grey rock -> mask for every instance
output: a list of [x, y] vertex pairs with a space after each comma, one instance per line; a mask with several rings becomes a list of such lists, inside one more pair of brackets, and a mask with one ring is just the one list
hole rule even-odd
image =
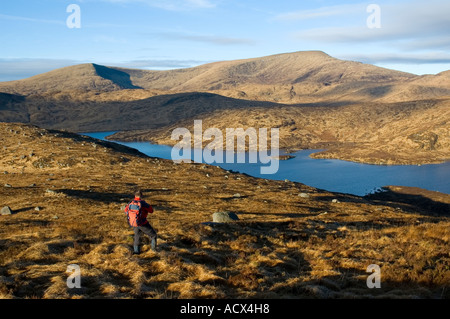
[[0, 211], [0, 214], [3, 215], [12, 215], [13, 212], [12, 211], [10, 207], [8, 206], [3, 207]]
[[336, 199], [334, 199], [333, 198], [332, 203], [338, 203], [340, 202]]
[[229, 212], [217, 212], [212, 215], [214, 224], [215, 223], [224, 223], [233, 222], [240, 219], [238, 217], [235, 213]]
[[298, 196], [304, 198], [308, 198], [311, 196], [309, 194], [305, 193], [299, 193]]
[[4, 187], [10, 188], [13, 186], [9, 184], [4, 184]]

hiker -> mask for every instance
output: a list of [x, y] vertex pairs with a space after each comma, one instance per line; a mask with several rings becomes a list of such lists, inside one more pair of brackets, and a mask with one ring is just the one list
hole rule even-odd
[[150, 224], [147, 219], [147, 215], [153, 213], [153, 207], [143, 200], [142, 193], [140, 190], [135, 193], [135, 197], [125, 208], [125, 212], [127, 215], [128, 222], [130, 226], [134, 229], [134, 254], [139, 254], [140, 252], [139, 248], [140, 242], [140, 238], [141, 232], [149, 236], [151, 240], [151, 250], [156, 251], [157, 236], [156, 232]]

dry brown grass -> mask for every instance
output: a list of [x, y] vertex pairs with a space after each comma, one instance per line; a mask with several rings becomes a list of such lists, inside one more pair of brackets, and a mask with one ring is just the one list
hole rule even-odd
[[0, 121], [29, 123], [47, 128], [66, 129], [79, 132], [98, 131], [128, 131], [116, 137], [131, 140], [150, 140], [166, 144], [174, 143], [170, 139], [171, 127], [191, 126], [194, 119], [203, 119], [208, 127], [228, 128], [230, 123], [235, 123], [234, 127], [281, 128], [281, 147], [291, 149], [314, 148], [328, 150], [313, 156], [341, 159], [374, 164], [415, 164], [436, 163], [448, 160], [450, 147], [449, 115], [450, 78], [447, 71], [434, 75], [419, 76], [355, 62], [338, 60], [322, 52], [312, 51], [281, 54], [251, 59], [218, 62], [181, 70], [155, 71], [116, 68], [90, 64], [84, 64], [63, 68], [22, 80], [0, 83]]
[[[301, 149], [325, 149], [326, 151], [313, 154], [313, 158], [332, 158], [372, 164], [411, 164], [441, 163], [450, 159], [450, 133], [449, 129], [450, 111], [450, 99], [383, 104], [379, 103], [371, 103], [334, 107], [304, 106], [253, 107], [212, 111], [195, 119], [202, 119], [203, 130], [210, 128], [218, 128], [223, 134], [223, 149], [226, 149], [226, 128], [256, 128], [279, 128], [279, 148], [292, 150]], [[193, 133], [194, 119], [190, 118], [163, 127], [147, 130], [118, 132], [109, 138], [127, 141], [146, 140], [165, 145], [174, 145], [180, 141], [172, 139], [171, 133], [178, 127], [186, 127]], [[271, 136], [269, 130], [267, 147], [271, 146]], [[204, 140], [203, 147], [212, 142]]]
[[[0, 124], [1, 141], [5, 148], [0, 158], [0, 206], [8, 205], [16, 212], [11, 216], [0, 216], [0, 298], [7, 298], [347, 298], [449, 298], [450, 271], [449, 238], [449, 217], [431, 215], [425, 208], [415, 208], [395, 201], [373, 200], [318, 190], [299, 183], [262, 180], [205, 165], [193, 164], [174, 164], [170, 161], [154, 159], [114, 150], [103, 144], [92, 145], [92, 141], [15, 124]], [[159, 252], [151, 252], [148, 241], [144, 241], [142, 255], [131, 255], [132, 233], [120, 208], [139, 186], [156, 210], [149, 220], [159, 233]], [[382, 289], [367, 289], [365, 268], [371, 264], [381, 265]], [[240, 220], [232, 224], [202, 224], [211, 220], [212, 213], [225, 210], [237, 212]], [[69, 289], [65, 283], [69, 275], [66, 271], [69, 264], [78, 264], [81, 269], [81, 289]], [[32, 162], [54, 153], [48, 167], [36, 168]], [[63, 167], [57, 166], [71, 153], [77, 161], [75, 165]], [[21, 153], [28, 154], [31, 147], [36, 155], [21, 159]], [[310, 193], [310, 198], [298, 197], [301, 192]], [[246, 196], [232, 198], [236, 192]], [[338, 198], [340, 203], [331, 203], [332, 198]], [[7, 183], [13, 187], [2, 187]]]

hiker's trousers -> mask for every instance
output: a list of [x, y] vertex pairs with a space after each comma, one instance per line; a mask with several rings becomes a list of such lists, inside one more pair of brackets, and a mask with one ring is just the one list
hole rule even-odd
[[156, 239], [157, 235], [156, 231], [155, 231], [149, 223], [146, 224], [142, 226], [134, 227], [134, 246], [139, 246], [141, 233], [143, 233], [150, 237], [151, 240]]

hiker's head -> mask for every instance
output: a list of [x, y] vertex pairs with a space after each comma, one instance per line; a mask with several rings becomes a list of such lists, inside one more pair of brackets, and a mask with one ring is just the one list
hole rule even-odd
[[138, 198], [142, 198], [143, 196], [141, 191], [139, 190], [135, 192], [135, 197]]

